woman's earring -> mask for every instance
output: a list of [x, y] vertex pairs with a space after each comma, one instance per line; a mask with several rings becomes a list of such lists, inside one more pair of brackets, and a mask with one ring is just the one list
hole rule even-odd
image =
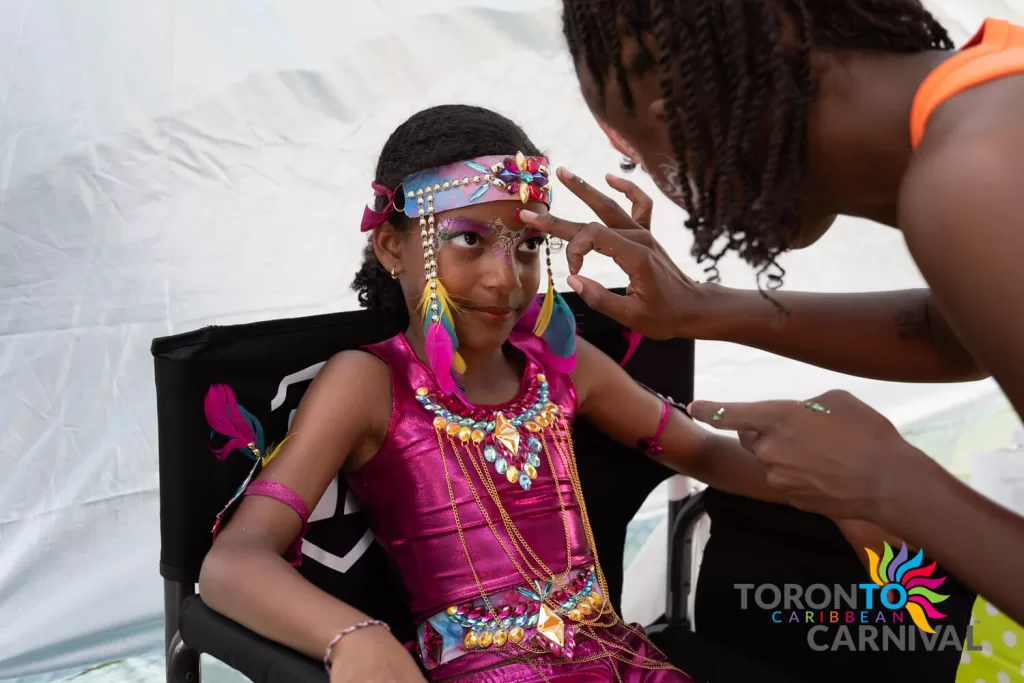
[[390, 270], [391, 279], [396, 280], [398, 279], [398, 274], [396, 273], [396, 269], [393, 265], [391, 269]]

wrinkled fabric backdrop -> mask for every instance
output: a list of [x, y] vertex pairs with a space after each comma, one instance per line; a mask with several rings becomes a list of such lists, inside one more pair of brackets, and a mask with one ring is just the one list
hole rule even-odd
[[[51, 0], [6, 0], [0, 4], [0, 405], [0, 678], [111, 658], [161, 642], [162, 585], [158, 573], [158, 488], [155, 407], [149, 340], [205, 326], [322, 313], [356, 306], [350, 284], [365, 238], [357, 229], [377, 154], [392, 129], [417, 110], [445, 102], [472, 103], [494, 108], [519, 122], [552, 159], [596, 183], [621, 160], [598, 130], [579, 95], [562, 37], [557, 0], [330, 2], [326, 0], [114, 0], [80, 3]], [[697, 396], [725, 400], [804, 398], [835, 386], [851, 390], [909, 430], [927, 419], [953, 425], [966, 414], [985, 420], [1006, 418], [1008, 409], [991, 381], [957, 386], [913, 386], [852, 379], [728, 344], [698, 344]], [[810, 252], [786, 256], [787, 288], [826, 291], [917, 287], [922, 281], [897, 232], [847, 219]], [[960, 43], [986, 14], [1024, 21], [1021, 0], [933, 0], [931, 4]], [[684, 268], [697, 277], [680, 211], [658, 196], [653, 230]], [[594, 255], [583, 272], [612, 286], [625, 283], [611, 262]], [[556, 211], [573, 218], [587, 219], [586, 208], [566, 191], [556, 191]], [[722, 269], [727, 285], [754, 286], [753, 274], [732, 259]], [[964, 454], [945, 439], [934, 455], [956, 469]], [[661, 509], [664, 498], [654, 498], [647, 511]]]

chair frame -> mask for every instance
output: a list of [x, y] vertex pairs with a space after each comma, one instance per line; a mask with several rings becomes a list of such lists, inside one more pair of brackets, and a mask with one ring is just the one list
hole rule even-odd
[[[667, 587], [665, 615], [648, 629], [650, 633], [657, 633], [673, 626], [682, 626], [692, 631], [692, 621], [688, 612], [688, 598], [696, 583], [696, 577], [691, 576], [695, 526], [705, 511], [702, 491], [697, 491], [678, 501], [669, 501], [669, 517], [672, 521], [669, 526]], [[197, 651], [188, 647], [183, 640], [179, 628], [179, 617], [183, 601], [196, 594], [195, 586], [189, 583], [164, 579], [164, 588], [166, 675], [166, 683], [201, 683], [200, 655]]]

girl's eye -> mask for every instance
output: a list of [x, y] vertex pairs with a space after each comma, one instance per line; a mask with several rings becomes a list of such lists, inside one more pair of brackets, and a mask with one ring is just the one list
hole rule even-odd
[[520, 246], [520, 249], [527, 252], [538, 252], [543, 242], [543, 236], [536, 236], [527, 239], [522, 242]]
[[468, 248], [472, 248], [478, 246], [481, 240], [480, 236], [476, 233], [467, 231], [458, 233], [442, 233], [441, 236], [443, 240], [457, 246]]

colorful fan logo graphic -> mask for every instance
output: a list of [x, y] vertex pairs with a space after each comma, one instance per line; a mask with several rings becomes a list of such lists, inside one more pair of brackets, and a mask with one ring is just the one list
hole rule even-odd
[[[936, 562], [922, 568], [923, 550], [919, 550], [912, 559], [908, 559], [909, 553], [905, 542], [896, 556], [889, 544], [885, 542], [883, 555], [881, 559], [871, 549], [866, 548], [870, 562], [870, 575], [875, 584], [881, 587], [882, 600], [886, 607], [893, 609], [905, 608], [916, 625], [922, 630], [928, 633], [935, 633], [928, 619], [943, 619], [946, 615], [935, 609], [935, 604], [945, 601], [949, 596], [934, 592], [945, 581], [945, 577], [933, 578], [931, 576], [936, 567]], [[898, 593], [900, 597], [894, 601], [887, 598], [893, 592]]]

